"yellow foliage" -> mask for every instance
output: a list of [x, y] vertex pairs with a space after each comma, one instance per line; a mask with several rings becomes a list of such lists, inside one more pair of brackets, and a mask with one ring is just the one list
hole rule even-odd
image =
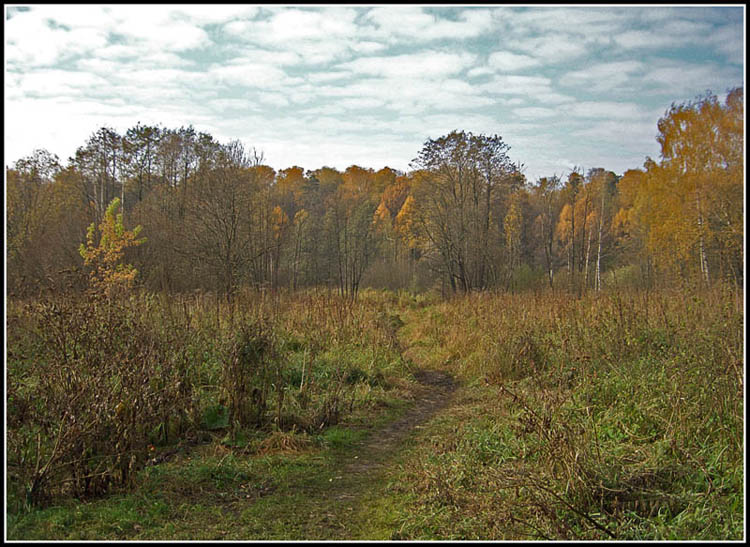
[[377, 224], [386, 223], [390, 223], [391, 218], [390, 217], [390, 213], [382, 200], [374, 214], [374, 222]]
[[284, 232], [289, 225], [289, 219], [285, 212], [281, 208], [280, 206], [276, 205], [273, 210], [271, 216], [271, 220], [274, 233], [274, 238], [278, 241], [282, 237]]
[[79, 252], [83, 258], [85, 265], [91, 268], [90, 281], [93, 289], [109, 296], [116, 290], [130, 288], [138, 272], [133, 266], [121, 263], [126, 248], [137, 246], [145, 242], [145, 238], [136, 239], [142, 228], [138, 226], [132, 231], [125, 230], [121, 213], [116, 213], [120, 206], [120, 198], [115, 198], [107, 209], [103, 220], [99, 225], [99, 242], [96, 241], [97, 231], [94, 222], [88, 227], [86, 244], [80, 244]]
[[415, 248], [419, 246], [420, 239], [418, 228], [416, 221], [416, 204], [413, 196], [409, 195], [404, 202], [395, 220], [395, 230], [406, 243], [409, 248]]

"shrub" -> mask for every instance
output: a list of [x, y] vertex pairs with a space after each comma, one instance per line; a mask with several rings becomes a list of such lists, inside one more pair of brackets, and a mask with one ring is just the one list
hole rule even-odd
[[157, 337], [138, 311], [125, 299], [107, 300], [93, 294], [81, 299], [60, 299], [33, 304], [27, 311], [43, 344], [35, 369], [27, 374], [9, 374], [8, 457], [24, 486], [27, 502], [36, 504], [55, 492], [68, 491], [79, 497], [105, 493], [112, 485], [127, 485], [148, 457], [148, 446], [153, 442], [168, 442], [171, 433], [191, 426], [194, 420], [192, 386], [185, 376], [189, 365], [177, 334], [167, 338]]

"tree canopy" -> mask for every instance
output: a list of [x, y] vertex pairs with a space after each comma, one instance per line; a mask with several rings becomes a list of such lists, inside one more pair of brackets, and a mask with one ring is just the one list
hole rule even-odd
[[[743, 283], [744, 89], [731, 90], [722, 104], [713, 93], [670, 107], [657, 124], [661, 156], [618, 175], [603, 166], [526, 181], [521, 164], [510, 157], [510, 147], [501, 136], [458, 131], [425, 141], [406, 173], [386, 167], [378, 171], [353, 164], [342, 172], [326, 166], [311, 170], [296, 165], [277, 171], [264, 164], [263, 154], [236, 141], [223, 143], [191, 127], [169, 128], [137, 124], [121, 135], [107, 126], [95, 131], [66, 163], [43, 149], [6, 167], [8, 289], [16, 294], [53, 282], [59, 272], [81, 270], [81, 241], [87, 263], [110, 252], [139, 270], [137, 282], [152, 289], [170, 291], [215, 290], [229, 297], [241, 285], [276, 288], [326, 285], [354, 298], [361, 286], [462, 291], [542, 285], [576, 291], [602, 288], [614, 280], [613, 272], [642, 283], [699, 280], [702, 284], [725, 280]], [[146, 245], [136, 238], [138, 224], [149, 237]], [[122, 243], [107, 250], [106, 240]], [[94, 241], [97, 225], [103, 238]]]

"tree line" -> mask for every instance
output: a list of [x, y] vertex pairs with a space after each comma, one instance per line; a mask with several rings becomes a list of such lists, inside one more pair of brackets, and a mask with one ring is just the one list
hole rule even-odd
[[97, 130], [63, 166], [58, 156], [40, 149], [6, 168], [7, 283], [9, 293], [22, 295], [66, 281], [70, 289], [82, 286], [85, 268], [79, 249], [92, 224], [101, 224], [116, 197], [125, 226], [142, 225], [146, 243], [127, 249], [127, 262], [136, 266], [139, 282], [154, 292], [214, 291], [228, 298], [241, 286], [295, 289], [322, 285], [336, 288], [342, 295], [354, 297], [362, 285], [416, 290], [440, 287], [445, 293], [500, 288], [512, 290], [541, 285], [578, 292], [598, 289], [620, 278], [644, 284], [730, 281], [742, 285], [744, 273], [743, 250], [744, 115], [742, 87], [731, 90], [723, 104], [711, 93], [684, 104], [673, 104], [658, 122], [659, 162], [648, 157], [642, 166], [618, 175], [604, 168], [575, 169], [565, 177], [552, 175], [528, 182], [503, 137], [458, 131], [425, 142], [406, 172], [386, 167], [377, 171], [353, 165], [342, 172], [327, 166], [310, 171], [296, 165], [277, 171], [265, 164], [263, 154], [235, 140], [223, 143], [191, 126], [174, 129], [137, 124], [122, 135], [107, 126]]

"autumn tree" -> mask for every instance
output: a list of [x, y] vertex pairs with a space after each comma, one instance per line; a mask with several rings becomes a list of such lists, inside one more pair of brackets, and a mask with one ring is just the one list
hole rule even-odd
[[559, 191], [561, 184], [559, 176], [541, 177], [532, 192], [539, 204], [537, 214], [534, 222], [539, 234], [544, 252], [544, 267], [550, 289], [554, 288], [554, 277], [555, 255], [553, 251], [555, 224], [560, 212], [560, 206]]
[[178, 252], [192, 260], [195, 268], [205, 268], [219, 281], [218, 286], [229, 303], [239, 278], [254, 256], [250, 248], [250, 241], [253, 236], [249, 220], [252, 212], [254, 193], [250, 168], [251, 159], [239, 141], [233, 141], [219, 148], [214, 165], [204, 169], [195, 181], [182, 226], [183, 231]]
[[310, 239], [305, 236], [309, 233], [308, 228], [309, 224], [308, 220], [310, 215], [305, 209], [300, 209], [294, 216], [292, 223], [293, 241], [293, 252], [291, 260], [291, 286], [294, 291], [298, 286], [298, 278], [303, 250], [306, 246], [306, 242]]
[[510, 179], [515, 170], [507, 155], [508, 146], [498, 135], [488, 136], [454, 131], [448, 135], [427, 141], [411, 165], [420, 171], [416, 176], [419, 182], [414, 188], [414, 197], [418, 210], [418, 223], [423, 236], [429, 241], [430, 251], [434, 256], [437, 269], [446, 276], [453, 291], [466, 291], [488, 287], [493, 259], [490, 242], [493, 199], [499, 185]]
[[577, 170], [573, 170], [569, 175], [563, 190], [565, 202], [560, 214], [556, 231], [558, 238], [563, 244], [568, 254], [568, 262], [569, 288], [571, 292], [576, 291], [578, 286], [576, 282], [577, 257], [576, 218], [576, 206], [580, 192], [584, 183], [584, 178]]
[[505, 235], [507, 251], [508, 263], [506, 279], [506, 285], [510, 286], [515, 271], [520, 264], [521, 250], [521, 242], [523, 222], [520, 201], [518, 193], [514, 193], [511, 198], [506, 215], [503, 220], [503, 226]]
[[336, 203], [336, 199], [332, 197], [343, 182], [342, 174], [335, 169], [328, 167], [323, 167], [318, 169], [306, 172], [304, 190], [302, 199], [303, 207], [309, 215], [306, 221], [307, 244], [303, 250], [304, 262], [303, 266], [305, 283], [309, 285], [330, 284], [335, 282], [338, 278], [336, 250], [339, 246], [337, 232], [331, 230], [332, 223], [327, 219], [329, 204]]
[[145, 238], [137, 239], [142, 228], [139, 224], [132, 230], [126, 230], [124, 226], [120, 198], [114, 198], [106, 210], [103, 220], [98, 227], [93, 223], [89, 226], [85, 244], [81, 243], [79, 251], [84, 260], [84, 264], [90, 269], [90, 277], [91, 287], [94, 291], [110, 297], [131, 287], [137, 273], [136, 269], [131, 265], [122, 263], [126, 249], [140, 245], [145, 242]]
[[80, 190], [85, 200], [92, 207], [92, 218], [97, 222], [101, 221], [108, 205], [114, 197], [119, 196], [122, 202], [124, 197], [121, 173], [122, 163], [122, 138], [116, 131], [108, 127], [102, 127], [91, 135], [84, 146], [78, 148], [72, 161], [79, 176]]
[[377, 203], [372, 192], [372, 173], [352, 165], [344, 174], [342, 182], [327, 201], [328, 206], [325, 217], [325, 225], [332, 255], [337, 271], [337, 278], [340, 294], [351, 299], [356, 298], [364, 271], [370, 263], [375, 251], [374, 215]]
[[58, 157], [45, 150], [37, 149], [30, 156], [22, 158], [15, 162], [13, 169], [6, 169], [6, 199], [7, 253], [9, 281], [9, 286], [19, 289], [22, 278], [37, 278], [43, 275], [45, 262], [44, 257], [38, 253], [40, 243], [51, 228], [49, 215], [54, 204], [51, 200], [50, 188], [61, 169]]
[[[145, 192], [142, 200], [136, 200], [132, 213], [133, 220], [149, 227], [149, 245], [136, 248], [132, 254], [134, 261], [142, 271], [141, 279], [148, 287], [168, 292], [190, 290], [198, 287], [213, 288], [214, 283], [207, 283], [210, 269], [201, 261], [196, 261], [187, 250], [191, 237], [186, 237], [185, 230], [191, 221], [188, 217], [196, 191], [197, 181], [206, 180], [215, 167], [221, 146], [209, 134], [188, 135], [188, 142], [183, 142], [185, 131], [164, 129], [159, 131], [159, 139], [156, 143], [150, 178], [151, 188]], [[190, 148], [191, 161], [188, 169], [178, 167], [183, 148]], [[148, 181], [148, 175], [144, 173], [144, 179]]]
[[706, 284], [710, 282], [712, 265], [726, 268], [737, 281], [742, 276], [740, 267], [742, 250], [738, 228], [742, 220], [740, 197], [742, 193], [744, 160], [740, 152], [744, 143], [743, 120], [744, 116], [742, 87], [729, 92], [725, 105], [720, 104], [717, 97], [710, 93], [694, 101], [678, 105], [673, 104], [658, 124], [659, 134], [657, 139], [661, 146], [661, 169], [653, 172], [671, 178], [666, 184], [676, 180], [680, 187], [676, 201], [669, 200], [684, 223], [681, 239], [686, 239], [682, 259], [689, 260], [687, 252], [692, 250], [698, 263], [701, 277]]
[[306, 181], [303, 168], [298, 166], [294, 166], [289, 168], [280, 170], [276, 175], [275, 185], [277, 202], [289, 218], [294, 218], [298, 210], [303, 207], [303, 199], [304, 189]]
[[123, 146], [123, 156], [124, 168], [127, 174], [130, 187], [136, 187], [133, 191], [137, 202], [143, 201], [144, 197], [153, 187], [158, 145], [161, 135], [161, 128], [153, 126], [146, 126], [139, 124], [127, 130], [122, 142]]
[[647, 286], [653, 282], [653, 256], [649, 250], [648, 240], [651, 221], [655, 216], [647, 187], [649, 181], [644, 170], [638, 169], [628, 169], [618, 181], [618, 188], [614, 205], [615, 212], [611, 221], [611, 228], [616, 259], [619, 265], [637, 265]]
[[621, 186], [626, 199], [615, 217], [620, 229], [642, 230], [649, 255], [664, 272], [689, 276], [694, 271], [705, 284], [712, 282], [717, 269], [726, 277], [740, 283], [744, 276], [743, 268], [742, 230], [743, 223], [742, 200], [744, 177], [743, 89], [738, 88], [729, 92], [724, 106], [712, 94], [678, 105], [673, 104], [658, 123], [661, 159], [658, 163], [648, 158], [642, 171], [633, 171], [623, 178]]
[[589, 171], [589, 182], [592, 192], [596, 197], [598, 208], [595, 219], [597, 223], [596, 230], [597, 243], [595, 275], [595, 289], [601, 292], [602, 284], [601, 278], [602, 268], [602, 257], [606, 254], [610, 231], [608, 229], [611, 223], [611, 206], [616, 190], [616, 186], [618, 178], [613, 172], [605, 170], [601, 168], [596, 168]]
[[374, 173], [373, 188], [374, 192], [382, 194], [389, 186], [396, 184], [396, 179], [402, 174], [397, 171], [388, 167], [385, 167]]

